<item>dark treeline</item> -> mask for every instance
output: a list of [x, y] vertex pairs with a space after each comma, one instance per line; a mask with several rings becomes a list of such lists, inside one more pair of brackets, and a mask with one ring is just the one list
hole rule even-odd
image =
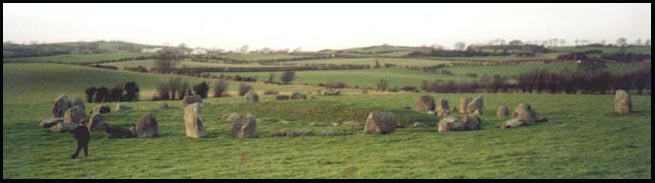
[[466, 50], [462, 51], [456, 50], [431, 50], [427, 52], [425, 51], [415, 51], [408, 54], [407, 57], [464, 57], [485, 56], [506, 56], [511, 55], [507, 52], [496, 53], [470, 50]]
[[139, 97], [139, 88], [137, 84], [132, 81], [128, 81], [121, 85], [117, 85], [111, 89], [103, 86], [97, 88], [92, 86], [86, 89], [85, 91], [87, 98], [87, 102], [90, 103], [97, 102], [95, 103], [104, 102], [129, 101], [138, 101]]
[[592, 72], [575, 72], [564, 70], [559, 73], [548, 72], [545, 70], [535, 70], [531, 72], [519, 75], [516, 83], [510, 83], [507, 76], [495, 75], [490, 77], [485, 75], [478, 80], [457, 82], [450, 80], [451, 81], [436, 80], [431, 82], [424, 80], [421, 87], [422, 90], [430, 92], [447, 93], [471, 93], [484, 91], [489, 92], [512, 92], [537, 93], [596, 94], [607, 94], [617, 89], [632, 90], [636, 90], [641, 95], [644, 90], [650, 90], [651, 84], [651, 76], [650, 67], [647, 69], [641, 69], [636, 72], [625, 74], [612, 74], [606, 71]]
[[205, 81], [192, 86], [191, 87], [187, 81], [182, 81], [182, 78], [178, 77], [174, 77], [176, 78], [171, 78], [168, 82], [160, 83], [157, 89], [157, 93], [153, 98], [154, 101], [161, 100], [182, 100], [185, 96], [190, 95], [198, 95], [202, 98], [207, 98], [209, 89], [209, 85]]

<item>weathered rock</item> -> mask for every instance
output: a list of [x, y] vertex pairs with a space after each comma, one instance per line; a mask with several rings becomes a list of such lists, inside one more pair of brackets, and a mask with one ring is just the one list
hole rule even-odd
[[467, 104], [466, 109], [466, 110], [468, 114], [472, 114], [476, 113], [480, 115], [484, 114], [483, 113], [483, 96], [479, 96], [477, 97]]
[[499, 124], [498, 127], [501, 128], [509, 128], [523, 126], [527, 124], [525, 121], [517, 118], [514, 118]]
[[105, 126], [104, 124], [105, 122], [105, 118], [102, 114], [98, 113], [94, 113], [91, 117], [87, 126], [89, 129], [89, 131], [103, 131]]
[[240, 118], [236, 119], [233, 123], [232, 130], [232, 136], [236, 138], [244, 138], [242, 137], [252, 138], [256, 137], [256, 122], [255, 117], [251, 114], [247, 114], [244, 118]]
[[437, 116], [442, 117], [449, 115], [450, 113], [448, 101], [444, 99], [438, 99], [436, 105], [436, 114]]
[[459, 103], [459, 111], [462, 115], [463, 114], [467, 113], [467, 108], [468, 104], [473, 100], [469, 97], [461, 97]]
[[79, 106], [74, 106], [74, 107], [67, 109], [65, 113], [64, 114], [64, 121], [55, 125], [55, 126], [51, 127], [52, 132], [66, 132], [70, 131], [74, 129], [78, 126], [80, 120], [86, 118], [85, 113], [82, 109], [79, 108]]
[[156, 119], [152, 113], [149, 113], [142, 115], [137, 121], [135, 125], [134, 133], [139, 137], [155, 137], [159, 136], [158, 125], [158, 123]]
[[252, 89], [250, 89], [244, 96], [244, 97], [246, 100], [246, 102], [258, 102], [259, 100], [259, 98], [255, 91]]
[[221, 119], [224, 121], [232, 122], [242, 117], [241, 116], [239, 113], [231, 113], [223, 115]]
[[286, 95], [277, 95], [276, 98], [276, 100], [289, 100], [290, 96]]
[[120, 111], [131, 110], [132, 108], [133, 107], [126, 106], [119, 103], [117, 103], [115, 107], [115, 111]]
[[456, 117], [451, 115], [452, 116], [447, 116], [441, 119], [438, 124], [438, 132], [458, 131], [460, 131], [464, 130], [464, 123]]
[[332, 123], [331, 124], [331, 125], [337, 127], [335, 126], [339, 126], [339, 123], [334, 122]]
[[499, 117], [505, 117], [509, 116], [509, 110], [506, 106], [500, 105], [502, 106], [498, 106], [496, 113], [496, 116]]
[[517, 119], [522, 120], [526, 123], [529, 124], [534, 123], [537, 121], [536, 117], [536, 113], [530, 105], [525, 103], [521, 103], [523, 104], [519, 104], [515, 109], [513, 114], [513, 118], [519, 118]]
[[54, 100], [53, 114], [55, 118], [63, 117], [66, 110], [70, 107], [69, 104], [70, 103], [67, 98], [67, 96], [66, 94], [62, 94]]
[[64, 118], [62, 117], [58, 117], [60, 118], [55, 118], [43, 119], [39, 122], [38, 126], [44, 128], [49, 128], [58, 124], [64, 121]]
[[187, 107], [189, 105], [196, 103], [202, 103], [202, 98], [198, 95], [188, 95], [184, 97], [182, 101], [183, 107]]
[[479, 130], [481, 127], [481, 120], [477, 114], [468, 114], [470, 115], [465, 115], [462, 119], [463, 124], [464, 122], [464, 130], [468, 131], [473, 130]]
[[397, 126], [396, 117], [393, 113], [385, 112], [381, 112], [376, 111], [369, 113], [369, 114], [367, 118], [364, 130], [364, 134], [388, 134], [393, 132]]
[[107, 132], [109, 138], [131, 138], [136, 137], [136, 136], [133, 131], [132, 131], [127, 128], [120, 127], [120, 126], [107, 123], [103, 123], [105, 132]]
[[71, 107], [76, 107], [76, 106], [82, 110], [82, 111], [86, 111], [85, 108], [84, 102], [79, 98], [74, 98], [71, 102], [71, 103], [70, 107], [73, 108]]
[[299, 92], [295, 92], [291, 95], [290, 99], [293, 100], [307, 100], [307, 95], [305, 93]]
[[109, 113], [111, 110], [109, 106], [105, 104], [106, 105], [99, 105], [94, 107], [91, 112], [91, 115], [96, 114], [98, 114]]
[[619, 114], [628, 114], [632, 112], [632, 104], [630, 95], [624, 90], [617, 90], [615, 94], [615, 104], [614, 109], [615, 107], [615, 112]]
[[420, 112], [434, 111], [435, 109], [435, 102], [432, 96], [426, 95], [423, 96], [422, 95], [416, 103], [416, 110]]
[[203, 121], [201, 113], [200, 104], [202, 103], [193, 103], [184, 108], [184, 115], [186, 131], [186, 136], [188, 137], [195, 138], [199, 138], [205, 136], [205, 133]]

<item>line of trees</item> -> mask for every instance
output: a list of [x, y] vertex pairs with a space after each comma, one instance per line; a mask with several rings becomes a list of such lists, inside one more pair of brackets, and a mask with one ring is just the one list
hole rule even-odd
[[97, 102], [95, 103], [104, 102], [129, 101], [138, 101], [139, 97], [139, 88], [137, 84], [133, 81], [129, 81], [122, 84], [123, 85], [118, 85], [109, 90], [107, 87], [102, 86], [97, 88], [93, 86], [85, 89], [85, 93], [87, 98], [87, 102], [90, 103]]
[[153, 98], [153, 100], [182, 100], [185, 96], [190, 95], [198, 95], [202, 98], [207, 98], [209, 89], [209, 85], [204, 81], [190, 87], [188, 82], [183, 80], [179, 77], [174, 77], [167, 82], [159, 84], [156, 95]]

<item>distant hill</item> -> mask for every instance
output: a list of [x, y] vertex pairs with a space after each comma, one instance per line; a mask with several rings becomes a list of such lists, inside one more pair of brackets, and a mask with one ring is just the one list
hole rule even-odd
[[163, 47], [161, 46], [149, 45], [118, 41], [96, 41], [94, 42], [72, 42], [60, 43], [32, 44], [28, 45], [9, 43], [3, 43], [3, 58], [27, 57], [40, 56], [60, 55], [65, 54], [82, 54], [105, 53], [130, 52], [135, 53], [140, 52], [145, 48], [150, 48]]

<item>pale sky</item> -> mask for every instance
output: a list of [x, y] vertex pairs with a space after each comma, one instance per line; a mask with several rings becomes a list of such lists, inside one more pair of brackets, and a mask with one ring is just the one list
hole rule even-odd
[[449, 48], [458, 41], [469, 43], [484, 43], [494, 38], [530, 40], [540, 40], [552, 38], [564, 38], [570, 44], [575, 39], [586, 39], [592, 41], [606, 40], [613, 44], [619, 36], [627, 38], [629, 43], [637, 39], [651, 39], [651, 5], [647, 3], [637, 4], [11, 4], [3, 3], [3, 40], [24, 43], [32, 41], [45, 42], [59, 42], [109, 40], [118, 40], [156, 45], [185, 43], [190, 47], [218, 48], [233, 50], [247, 43], [252, 50], [266, 47], [277, 49], [300, 47], [304, 50], [337, 49], [385, 44], [411, 46], [429, 45], [435, 43]]

